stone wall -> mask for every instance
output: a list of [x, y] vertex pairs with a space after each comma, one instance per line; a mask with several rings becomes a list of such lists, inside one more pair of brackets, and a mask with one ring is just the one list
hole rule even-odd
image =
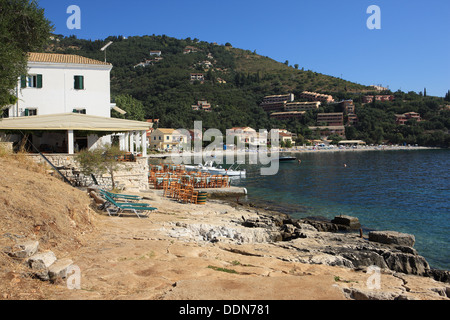
[[2, 151], [8, 153], [12, 153], [13, 151], [13, 143], [11, 142], [1, 142], [0, 140], [0, 151]]
[[[137, 157], [135, 162], [122, 162], [119, 170], [115, 172], [115, 179], [116, 187], [122, 189], [136, 192], [142, 190], [149, 190], [148, 177], [149, 169], [148, 158], [142, 157]], [[56, 167], [59, 169], [62, 174], [77, 186], [82, 187], [88, 187], [94, 185], [94, 182], [91, 176], [86, 176], [80, 172], [78, 163], [75, 160], [75, 156], [64, 154], [46, 154], [47, 159]], [[94, 175], [99, 185], [110, 190], [112, 186], [110, 174], [105, 174], [103, 175]], [[39, 163], [46, 163], [44, 159], [39, 155], [29, 155], [33, 160]]]

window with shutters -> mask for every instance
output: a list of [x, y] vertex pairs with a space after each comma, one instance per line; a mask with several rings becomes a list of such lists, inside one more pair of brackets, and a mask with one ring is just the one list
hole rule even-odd
[[2, 117], [5, 118], [9, 118], [9, 108], [4, 107], [6, 108], [2, 109]]
[[34, 75], [22, 76], [21, 79], [21, 88], [42, 88], [43, 86], [43, 76], [40, 74], [36, 74]]
[[86, 109], [73, 109], [73, 113], [84, 114], [86, 114]]
[[25, 116], [37, 116], [37, 109], [33, 108], [26, 108], [24, 112]]
[[74, 89], [77, 90], [84, 90], [84, 76], [79, 75], [75, 75], [77, 76], [74, 76]]

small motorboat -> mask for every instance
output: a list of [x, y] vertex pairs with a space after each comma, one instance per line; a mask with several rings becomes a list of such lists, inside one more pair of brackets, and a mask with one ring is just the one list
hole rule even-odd
[[214, 162], [213, 161], [209, 161], [204, 164], [200, 164], [197, 166], [186, 166], [184, 167], [188, 170], [192, 170], [196, 171], [207, 172], [214, 175], [218, 175], [235, 176], [245, 177], [246, 175], [246, 170], [239, 170], [239, 166], [238, 164], [236, 168], [233, 168], [235, 164], [233, 164], [230, 168], [226, 169], [225, 169], [220, 166], [218, 167], [214, 166]]
[[297, 158], [295, 157], [285, 156], [280, 157], [278, 158], [279, 162], [290, 162], [297, 161]]

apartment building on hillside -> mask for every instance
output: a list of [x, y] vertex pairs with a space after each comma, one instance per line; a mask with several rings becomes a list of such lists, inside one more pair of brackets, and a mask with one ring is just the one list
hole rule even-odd
[[331, 95], [321, 94], [320, 93], [304, 91], [300, 94], [300, 98], [309, 100], [310, 101], [319, 101], [325, 103], [331, 103], [335, 101], [333, 97]]
[[315, 101], [313, 102], [294, 102], [286, 103], [285, 106], [284, 110], [287, 111], [301, 111], [316, 110], [320, 107], [322, 103], [319, 101]]
[[367, 96], [363, 96], [362, 99], [362, 103], [372, 103], [374, 100], [374, 96], [376, 101], [384, 102], [387, 101], [392, 101], [396, 98], [392, 95], [377, 95], [373, 96], [369, 95]]
[[284, 111], [286, 104], [294, 101], [294, 95], [292, 94], [286, 94], [284, 95], [273, 95], [264, 97], [263, 101], [260, 105], [264, 110], [266, 112], [279, 112]]
[[270, 114], [270, 117], [274, 119], [282, 120], [297, 119], [301, 119], [304, 115], [307, 112], [305, 111], [289, 111], [287, 112], [275, 112]]
[[345, 138], [345, 127], [343, 126], [312, 126], [314, 127], [309, 127], [310, 130], [318, 132], [321, 138], [324, 139], [328, 138], [328, 136], [333, 135], [337, 135], [341, 137]]
[[419, 122], [421, 121], [421, 117], [419, 113], [413, 112], [409, 112], [404, 114], [399, 115], [395, 115], [396, 119], [396, 124], [399, 125], [403, 125], [409, 120], [415, 119], [418, 123]]
[[343, 126], [344, 122], [344, 117], [342, 112], [338, 113], [319, 113], [317, 116], [317, 123], [320, 124], [325, 124], [328, 126]]
[[353, 100], [345, 100], [338, 103], [341, 105], [342, 109], [345, 114], [354, 114], [355, 112], [355, 108]]

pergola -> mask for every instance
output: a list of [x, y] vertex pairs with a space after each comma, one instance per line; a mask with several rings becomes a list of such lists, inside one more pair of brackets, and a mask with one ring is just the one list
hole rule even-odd
[[74, 154], [74, 132], [79, 131], [118, 133], [123, 133], [121, 144], [122, 150], [129, 152], [135, 152], [139, 144], [142, 149], [142, 156], [147, 156], [147, 131], [152, 127], [152, 123], [114, 118], [109, 118], [82, 114], [74, 113], [66, 113], [62, 114], [58, 114], [35, 116], [0, 119], [0, 131], [50, 131], [67, 131], [67, 146], [68, 154]]

